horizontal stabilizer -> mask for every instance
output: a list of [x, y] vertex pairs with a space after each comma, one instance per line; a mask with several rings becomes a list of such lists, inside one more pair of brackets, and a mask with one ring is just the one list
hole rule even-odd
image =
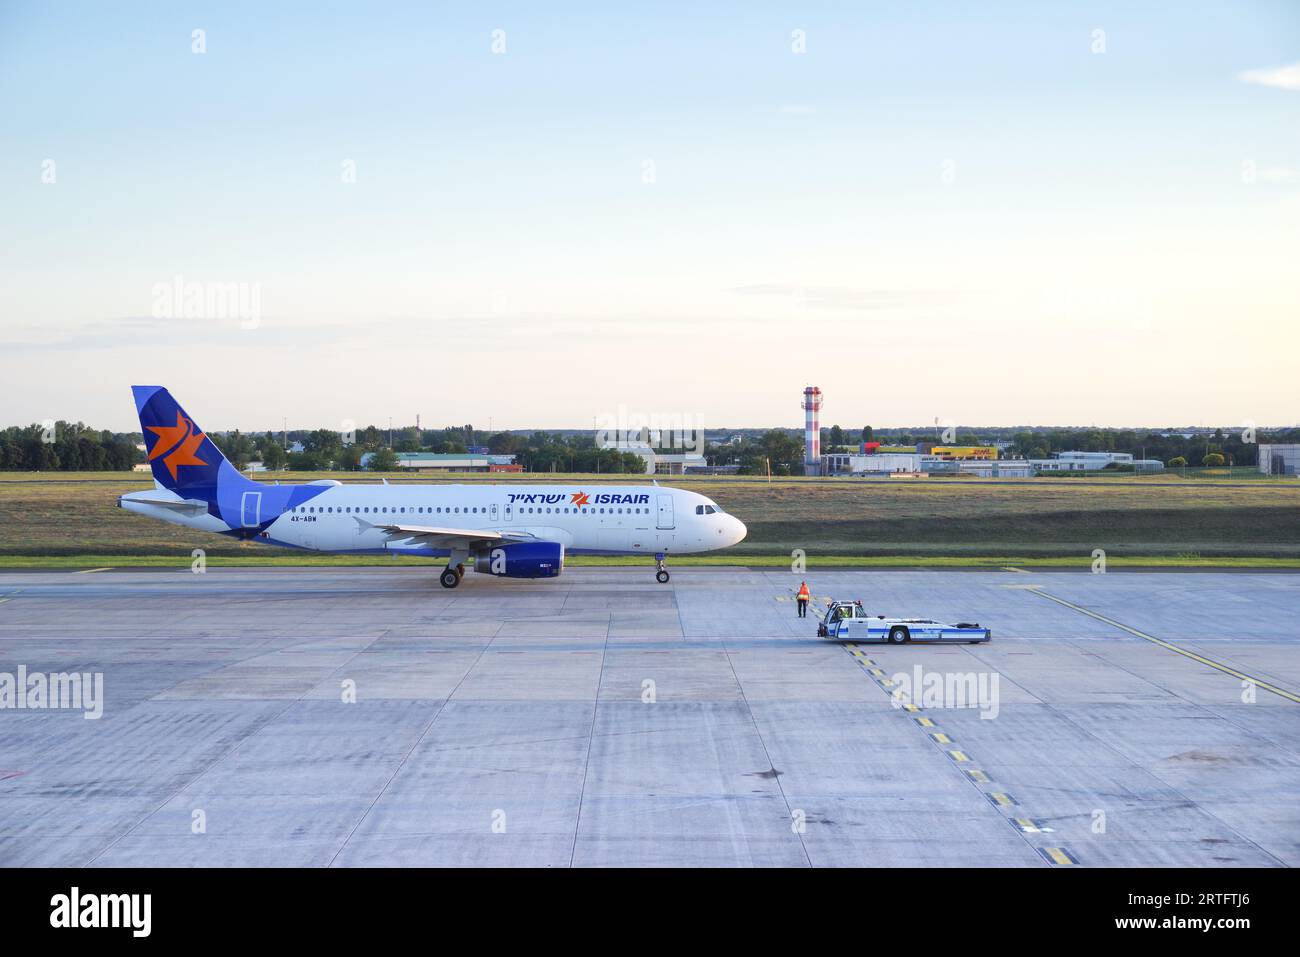
[[136, 496], [123, 496], [122, 500], [134, 503], [167, 508], [185, 514], [204, 514], [208, 509], [207, 503], [200, 500], [192, 499], [179, 500], [175, 499], [164, 499], [144, 498]]

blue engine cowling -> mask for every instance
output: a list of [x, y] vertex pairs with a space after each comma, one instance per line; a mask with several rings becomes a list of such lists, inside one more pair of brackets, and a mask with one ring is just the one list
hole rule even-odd
[[554, 542], [516, 542], [499, 545], [476, 555], [475, 569], [501, 577], [524, 578], [533, 579], [559, 576], [563, 568], [564, 556], [564, 545]]

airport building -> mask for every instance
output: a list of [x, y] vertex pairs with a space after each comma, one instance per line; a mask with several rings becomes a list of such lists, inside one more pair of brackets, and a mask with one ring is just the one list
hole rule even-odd
[[[457, 472], [523, 472], [523, 467], [515, 462], [515, 455], [503, 455], [462, 453], [419, 453], [403, 452], [397, 454], [397, 468], [418, 473]], [[365, 453], [359, 462], [363, 468], [367, 468], [375, 453]]]
[[1164, 469], [1163, 461], [1147, 459], [1135, 459], [1131, 453], [1100, 451], [1062, 451], [1047, 459], [1032, 459], [1027, 461], [1032, 463], [1038, 473], [1045, 473], [1101, 470], [1110, 465], [1133, 467], [1137, 471], [1160, 471]]
[[[920, 441], [913, 445], [885, 445], [878, 441], [864, 441], [853, 451], [845, 451], [843, 446], [821, 455], [819, 413], [823, 399], [820, 388], [809, 386], [804, 391], [802, 407], [805, 411], [805, 475], [966, 475], [982, 477], [1019, 478], [1044, 474], [1097, 471], [1110, 467], [1146, 472], [1163, 471], [1165, 463], [1152, 459], [1137, 459], [1130, 453], [1106, 451], [1062, 451], [1041, 459], [1001, 459], [1001, 453], [1010, 443], [983, 445], [943, 445], [930, 441]], [[1276, 474], [1296, 474], [1300, 445], [1266, 446], [1260, 447], [1260, 467], [1262, 471], [1276, 470]], [[1266, 457], [1265, 449], [1286, 450], [1271, 458]]]
[[[926, 453], [899, 446], [897, 452], [883, 446], [871, 453], [833, 453], [822, 456], [821, 473], [825, 475], [871, 475], [894, 474], [965, 475], [983, 477], [1031, 477], [1035, 475], [1103, 470], [1110, 463], [1129, 466], [1138, 471], [1160, 471], [1165, 467], [1159, 460], [1135, 459], [1130, 453], [1098, 452], [1063, 452], [1047, 459], [1003, 459], [982, 457], [960, 458], [941, 453], [940, 447]], [[1276, 474], [1296, 474], [1294, 452], [1290, 471]], [[1276, 448], [1300, 449], [1300, 445]], [[1261, 463], [1265, 446], [1261, 446]]]
[[930, 453], [948, 460], [976, 460], [987, 461], [996, 460], [999, 456], [997, 446], [936, 446], [929, 448]]
[[996, 460], [982, 459], [951, 459], [930, 453], [908, 452], [886, 452], [870, 454], [844, 453], [827, 454], [822, 457], [822, 475], [878, 475], [897, 474], [970, 475], [980, 477], [1031, 477], [1036, 473], [1032, 463], [1023, 459]]
[[1027, 459], [1003, 459], [1001, 460], [974, 460], [957, 462], [958, 473], [980, 477], [1011, 478], [1028, 478], [1037, 474], [1034, 465]]
[[1300, 476], [1300, 444], [1259, 444], [1258, 468], [1261, 473], [1273, 475]]
[[849, 453], [833, 453], [821, 456], [820, 475], [856, 475], [921, 472], [926, 461], [932, 457], [913, 452], [888, 452], [867, 454]]
[[697, 453], [662, 453], [654, 452], [644, 453], [637, 451], [646, 462], [646, 474], [659, 475], [680, 475], [699, 470], [707, 469], [707, 461], [704, 456]]
[[604, 443], [599, 447], [637, 455], [645, 461], [645, 475], [680, 475], [708, 470], [708, 462], [702, 454], [693, 452], [665, 453], [657, 451], [649, 445], [638, 443], [622, 443], [611, 440]]

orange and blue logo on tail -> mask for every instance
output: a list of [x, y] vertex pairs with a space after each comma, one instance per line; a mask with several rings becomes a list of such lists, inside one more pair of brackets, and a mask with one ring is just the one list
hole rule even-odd
[[193, 423], [178, 408], [175, 426], [144, 426], [147, 430], [155, 433], [158, 437], [148, 455], [150, 461], [162, 456], [164, 464], [169, 471], [174, 482], [178, 479], [177, 469], [181, 465], [194, 465], [201, 466], [210, 464], [197, 456], [196, 451], [206, 436], [195, 428]]
[[132, 386], [149, 462], [155, 479], [160, 485], [191, 497], [207, 498], [201, 493], [207, 489], [214, 494], [222, 465], [239, 475], [207, 436], [171, 396], [167, 389], [157, 386]]

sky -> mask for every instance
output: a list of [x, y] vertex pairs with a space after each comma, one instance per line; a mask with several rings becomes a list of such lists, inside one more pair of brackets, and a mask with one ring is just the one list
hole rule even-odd
[[722, 427], [801, 426], [804, 385], [824, 390], [823, 425], [1286, 425], [1300, 420], [1300, 3], [1282, 2], [465, 3], [0, 3], [0, 425], [57, 419], [135, 430], [130, 384], [165, 384], [206, 429], [406, 424], [575, 429], [622, 412]]

